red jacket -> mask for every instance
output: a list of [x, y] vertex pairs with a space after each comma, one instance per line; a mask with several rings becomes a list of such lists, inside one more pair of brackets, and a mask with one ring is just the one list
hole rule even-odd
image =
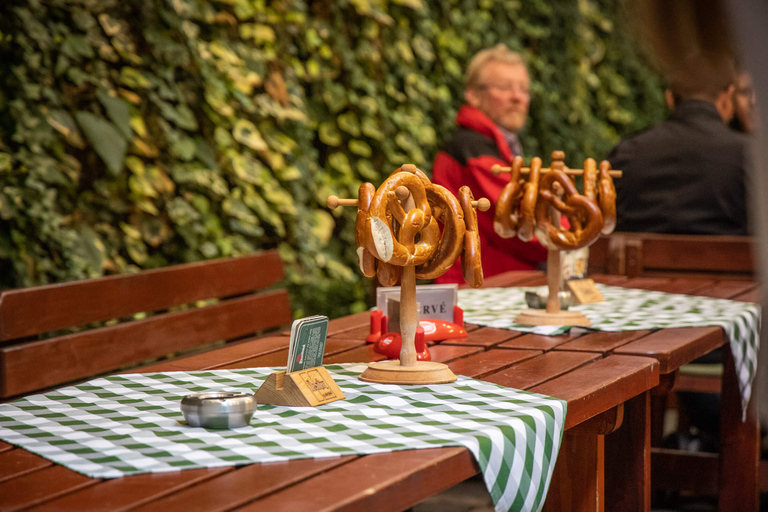
[[[511, 270], [528, 270], [537, 268], [547, 259], [547, 251], [536, 241], [524, 242], [516, 238], [505, 239], [498, 236], [493, 229], [496, 202], [503, 188], [510, 179], [508, 173], [494, 176], [490, 170], [494, 164], [511, 165], [513, 155], [499, 128], [479, 110], [470, 106], [462, 106], [456, 120], [459, 128], [438, 154], [433, 165], [433, 182], [442, 185], [456, 195], [461, 185], [469, 186], [475, 198], [487, 197], [493, 205], [487, 212], [477, 212], [481, 244], [481, 254], [484, 277], [488, 277]], [[464, 283], [459, 260], [443, 275], [435, 280], [439, 283]]]

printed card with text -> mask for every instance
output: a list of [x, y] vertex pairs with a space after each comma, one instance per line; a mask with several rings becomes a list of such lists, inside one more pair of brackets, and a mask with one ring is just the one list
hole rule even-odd
[[288, 373], [322, 365], [329, 323], [329, 319], [325, 316], [313, 316], [293, 321], [292, 325], [287, 368], [286, 372]]

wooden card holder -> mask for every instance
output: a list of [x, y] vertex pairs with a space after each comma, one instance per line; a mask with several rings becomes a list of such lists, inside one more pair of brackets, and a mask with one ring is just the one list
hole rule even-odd
[[289, 373], [285, 371], [276, 372], [269, 375], [266, 380], [255, 393], [256, 400], [260, 404], [278, 405], [300, 407], [313, 407], [346, 398], [344, 394], [330, 375], [324, 366], [315, 367]]

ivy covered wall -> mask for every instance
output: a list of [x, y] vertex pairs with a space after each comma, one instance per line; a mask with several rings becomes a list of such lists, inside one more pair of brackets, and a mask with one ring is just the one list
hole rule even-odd
[[547, 156], [554, 149], [566, 150], [568, 164], [580, 164], [586, 156], [603, 157], [622, 135], [660, 121], [664, 114], [661, 80], [642, 61], [626, 29], [627, 17], [619, 0], [275, 0], [4, 0], [0, 10], [0, 287], [23, 287], [278, 248], [285, 261], [296, 315], [325, 313], [334, 316], [364, 309], [370, 282], [358, 273], [354, 251], [353, 210], [328, 211], [324, 206], [327, 195], [353, 196], [362, 180], [377, 183], [399, 166], [410, 161], [429, 173], [433, 157], [453, 127], [453, 118], [462, 100], [462, 72], [474, 52], [502, 41], [527, 56], [532, 77], [531, 117], [522, 139], [526, 154]]

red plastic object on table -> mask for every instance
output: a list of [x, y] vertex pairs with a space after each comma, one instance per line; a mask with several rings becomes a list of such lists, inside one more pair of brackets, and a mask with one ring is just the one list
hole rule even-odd
[[[386, 333], [380, 337], [374, 346], [374, 350], [379, 353], [384, 355], [389, 359], [399, 359], [402, 345], [401, 333]], [[417, 327], [415, 335], [415, 347], [418, 361], [431, 361], [431, 356], [424, 338], [424, 329], [421, 327]]]
[[[419, 322], [420, 327], [424, 332], [424, 341], [442, 341], [450, 339], [464, 338], [468, 336], [463, 324], [463, 310], [458, 306], [454, 306], [454, 323], [438, 319], [421, 319]], [[370, 333], [366, 338], [366, 342], [371, 343], [376, 343], [382, 338], [389, 335], [398, 333], [391, 333], [387, 332], [388, 318], [382, 314], [381, 310], [375, 309], [370, 312]]]

